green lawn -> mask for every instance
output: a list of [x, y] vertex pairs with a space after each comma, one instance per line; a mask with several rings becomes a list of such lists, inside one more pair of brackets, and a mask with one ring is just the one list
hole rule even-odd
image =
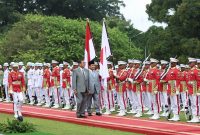
[[[140, 134], [125, 132], [118, 131], [116, 130], [112, 130], [100, 128], [85, 126], [68, 123], [63, 122], [59, 122], [50, 120], [41, 119], [28, 117], [25, 117], [25, 121], [32, 123], [36, 126], [37, 132], [24, 134], [11, 134], [14, 135], [138, 135]], [[6, 123], [7, 118], [12, 119], [13, 119], [13, 115], [4, 114], [0, 113], [0, 121], [1, 123], [5, 121]]]

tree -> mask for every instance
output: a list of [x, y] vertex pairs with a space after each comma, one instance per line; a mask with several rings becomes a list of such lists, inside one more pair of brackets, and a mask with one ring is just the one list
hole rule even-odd
[[[156, 28], [152, 28], [147, 31], [148, 35], [148, 36], [145, 40], [145, 42], [151, 44], [152, 47], [149, 48], [150, 52], [151, 50], [155, 56], [158, 56], [165, 59], [169, 56], [173, 57], [171, 56], [177, 55], [181, 62], [185, 62], [188, 61], [184, 58], [191, 57], [200, 57], [200, 53], [196, 53], [200, 50], [200, 44], [199, 46], [200, 38], [200, 1], [198, 0], [152, 0], [151, 4], [147, 5], [147, 12], [149, 16], [149, 19], [155, 22], [164, 22], [168, 24], [168, 26], [164, 29]], [[151, 39], [152, 37], [152, 42], [150, 41]], [[149, 32], [152, 31], [153, 29], [153, 32]]]
[[[28, 14], [22, 19], [18, 22], [14, 24], [13, 28], [5, 34], [5, 36], [0, 44], [1, 48], [1, 54], [5, 54], [1, 61], [1, 62], [6, 61], [24, 61], [26, 62], [30, 60], [36, 62], [36, 60], [50, 62], [53, 58], [61, 62], [64, 60], [71, 62], [71, 60], [77, 60], [83, 57], [84, 51], [85, 27], [86, 21], [80, 20], [65, 19], [65, 18], [60, 16], [58, 17], [54, 16], [50, 17], [46, 16]], [[113, 53], [114, 61], [121, 60], [126, 60], [129, 58], [141, 58], [141, 50], [135, 47], [134, 43], [130, 42], [128, 37], [126, 33], [121, 31], [116, 27], [114, 28], [108, 28], [109, 37], [110, 41], [111, 48]], [[91, 21], [91, 28], [95, 45], [97, 56], [99, 56], [101, 40], [101, 32], [102, 26], [97, 22]]]

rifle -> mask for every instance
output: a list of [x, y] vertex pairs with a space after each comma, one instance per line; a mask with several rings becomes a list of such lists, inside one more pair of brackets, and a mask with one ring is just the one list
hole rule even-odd
[[171, 67], [171, 63], [169, 63], [169, 65], [165, 73], [164, 71], [161, 75], [160, 80], [161, 80], [166, 76], [169, 71]]
[[[161, 80], [166, 76], [169, 71], [171, 67], [171, 62], [170, 62], [167, 70], [165, 71], [167, 72], [163, 72], [161, 75], [160, 80]], [[178, 56], [176, 55], [174, 58], [176, 58]]]
[[135, 79], [134, 80], [138, 79], [138, 78], [142, 73], [145, 67], [145, 63], [149, 58], [151, 55], [150, 53], [148, 57], [147, 56], [143, 63], [143, 65], [140, 71], [135, 75]]

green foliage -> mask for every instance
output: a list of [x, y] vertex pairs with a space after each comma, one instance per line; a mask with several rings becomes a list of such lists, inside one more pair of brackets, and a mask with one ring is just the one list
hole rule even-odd
[[[143, 41], [147, 47], [148, 49], [148, 53], [152, 52], [152, 57], [155, 57], [160, 59], [164, 59], [168, 60], [170, 56], [171, 57], [177, 56], [178, 59], [180, 59], [180, 62], [187, 63], [187, 57], [192, 57], [199, 58], [200, 56], [200, 22], [200, 1], [198, 0], [152, 0], [151, 4], [147, 5], [147, 12], [149, 16], [149, 19], [155, 22], [164, 22], [168, 24], [168, 25], [165, 29], [157, 27], [152, 27], [145, 33], [145, 37]], [[171, 11], [175, 12], [170, 14], [170, 10]]]
[[[11, 61], [32, 61], [34, 62], [39, 61], [43, 62], [44, 61], [48, 62], [54, 59], [61, 61], [65, 60], [70, 62], [73, 60], [77, 60], [83, 57], [84, 53], [85, 31], [86, 21], [80, 20], [65, 19], [64, 17], [48, 16], [36, 15], [28, 14], [22, 19], [18, 22], [14, 24], [12, 29], [5, 34], [5, 36], [0, 44], [1, 50], [1, 62], [6, 61], [10, 62]], [[141, 50], [135, 47], [134, 43], [130, 41], [128, 37], [126, 32], [121, 31], [116, 27], [112, 28], [108, 28], [108, 32], [110, 40], [111, 51], [113, 52], [113, 57], [114, 61], [121, 60], [126, 60], [129, 58], [141, 58]], [[101, 39], [102, 25], [97, 22], [90, 22], [97, 56], [99, 56], [100, 49], [101, 43]]]
[[18, 120], [14, 120], [10, 121], [11, 120], [7, 119], [7, 123], [0, 123], [0, 133], [27, 133], [36, 131], [36, 130], [33, 124], [26, 122], [19, 122]]

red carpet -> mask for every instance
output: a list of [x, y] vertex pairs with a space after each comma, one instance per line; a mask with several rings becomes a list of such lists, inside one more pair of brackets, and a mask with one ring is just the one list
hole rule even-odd
[[[50, 109], [33, 106], [29, 106], [25, 105], [23, 107], [23, 112], [24, 116], [36, 117], [41, 118], [54, 120], [73, 123], [78, 124], [92, 126], [105, 128], [118, 130], [132, 132], [145, 134], [154, 135], [173, 135], [177, 134], [184, 135], [195, 135], [199, 134], [200, 135], [200, 124], [191, 124], [178, 122], [156, 121], [144, 119], [131, 118], [112, 116], [96, 116], [88, 117], [84, 119], [76, 118], [75, 112], [55, 109]], [[0, 112], [5, 113], [13, 113], [12, 106], [13, 108], [12, 104], [6, 103], [0, 103]]]

